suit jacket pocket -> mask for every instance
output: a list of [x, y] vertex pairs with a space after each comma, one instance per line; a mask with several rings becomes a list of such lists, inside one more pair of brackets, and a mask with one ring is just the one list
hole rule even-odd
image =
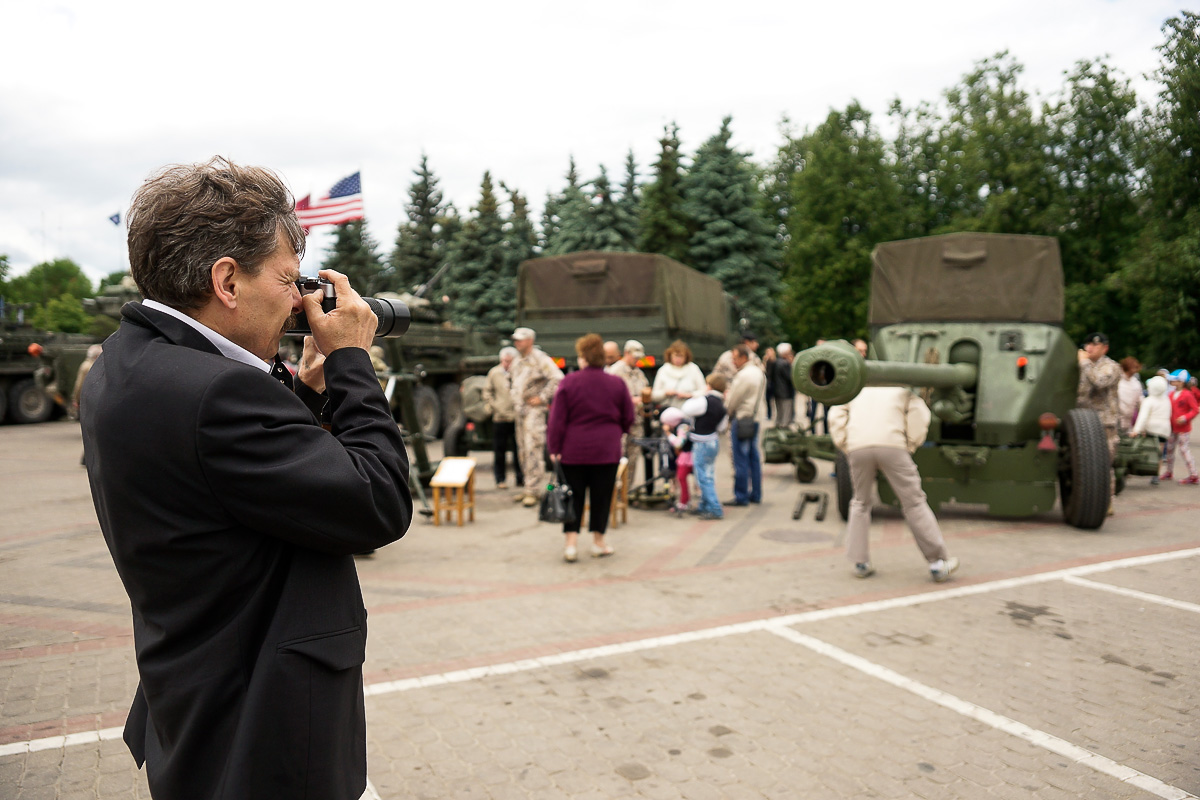
[[278, 645], [278, 652], [304, 655], [330, 670], [339, 671], [362, 665], [365, 660], [365, 635], [360, 627], [356, 626], [344, 630], [305, 637], [284, 642]]

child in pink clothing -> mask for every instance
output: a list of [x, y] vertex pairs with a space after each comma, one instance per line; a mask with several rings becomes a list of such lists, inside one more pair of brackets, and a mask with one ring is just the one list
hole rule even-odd
[[683, 423], [683, 416], [679, 409], [671, 407], [664, 410], [660, 418], [664, 432], [675, 451], [675, 462], [676, 466], [675, 481], [678, 488], [678, 500], [673, 510], [677, 513], [684, 513], [687, 509], [690, 497], [688, 482], [688, 477], [692, 472], [693, 466], [690, 441], [688, 435], [688, 426]]
[[1168, 440], [1165, 458], [1167, 472], [1162, 477], [1167, 480], [1173, 477], [1172, 472], [1175, 448], [1178, 447], [1189, 470], [1189, 477], [1180, 480], [1180, 484], [1189, 485], [1200, 484], [1200, 479], [1190, 447], [1190, 436], [1192, 421], [1200, 410], [1200, 405], [1187, 387], [1190, 376], [1187, 370], [1179, 369], [1169, 375], [1172, 388], [1170, 395], [1172, 432]]

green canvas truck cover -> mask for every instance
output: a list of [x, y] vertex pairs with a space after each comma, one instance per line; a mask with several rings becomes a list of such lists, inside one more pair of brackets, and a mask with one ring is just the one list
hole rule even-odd
[[668, 328], [725, 337], [727, 328], [727, 304], [720, 282], [663, 255], [618, 252], [583, 251], [569, 254], [527, 260], [520, 265], [517, 304], [531, 324], [540, 319], [577, 319], [645, 316], [663, 314]]
[[1063, 276], [1058, 241], [1052, 237], [982, 233], [957, 233], [878, 244], [873, 253], [874, 264], [870, 297], [869, 323], [874, 326], [926, 321], [998, 321], [1029, 322], [1062, 325], [1064, 310]]

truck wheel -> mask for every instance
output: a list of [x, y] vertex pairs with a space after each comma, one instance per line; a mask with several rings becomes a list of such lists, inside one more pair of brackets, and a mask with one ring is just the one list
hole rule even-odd
[[465, 423], [459, 422], [444, 429], [443, 436], [443, 453], [445, 457], [462, 457], [468, 455], [468, 449]]
[[843, 521], [847, 521], [849, 516], [849, 508], [853, 495], [853, 486], [849, 464], [846, 455], [839, 450], [836, 454], [834, 465], [838, 511]]
[[4, 423], [7, 413], [8, 404], [7, 393], [9, 388], [7, 383], [0, 382], [0, 423]]
[[433, 388], [425, 385], [416, 385], [413, 390], [413, 401], [419, 426], [422, 434], [427, 439], [433, 439], [437, 437], [441, 426], [441, 411], [438, 396]]
[[1063, 443], [1060, 448], [1059, 465], [1060, 498], [1065, 521], [1072, 526], [1083, 529], [1098, 529], [1105, 521], [1110, 500], [1111, 463], [1104, 429], [1096, 412], [1090, 409], [1073, 409], [1068, 412], [1063, 429]]
[[451, 427], [463, 424], [464, 420], [462, 397], [459, 384], [455, 382], [451, 382], [442, 385], [437, 391], [441, 409], [441, 422], [443, 431], [449, 430]]
[[795, 462], [795, 474], [799, 483], [812, 483], [817, 474], [817, 468], [815, 464], [811, 459], [804, 458], [799, 461]]
[[50, 419], [54, 406], [50, 398], [36, 383], [32, 378], [16, 382], [9, 391], [9, 399], [13, 421], [19, 423], [37, 423]]

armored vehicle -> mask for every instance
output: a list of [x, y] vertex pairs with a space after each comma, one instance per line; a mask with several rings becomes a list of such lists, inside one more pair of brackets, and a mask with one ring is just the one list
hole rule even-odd
[[381, 297], [391, 297], [404, 301], [410, 311], [412, 321], [404, 337], [376, 341], [385, 348], [390, 368], [397, 373], [416, 375], [418, 382], [411, 386], [414, 404], [421, 431], [426, 438], [435, 438], [449, 427], [462, 423], [461, 383], [466, 376], [484, 374], [498, 362], [498, 351], [502, 345], [500, 333], [494, 330], [464, 329], [445, 319], [439, 303], [426, 297], [449, 268], [446, 263], [412, 293], [393, 294], [380, 292]]
[[[1077, 349], [1063, 331], [1063, 280], [1058, 244], [1054, 238], [995, 234], [952, 234], [881, 244], [875, 248], [869, 312], [873, 360], [864, 360], [847, 342], [832, 342], [801, 352], [794, 361], [793, 378], [798, 390], [828, 405], [847, 403], [869, 384], [918, 386], [933, 412], [927, 443], [913, 454], [932, 508], [950, 502], [984, 505], [992, 516], [1019, 517], [1050, 511], [1058, 494], [1066, 522], [1082, 529], [1101, 527], [1109, 505], [1112, 468], [1103, 426], [1094, 410], [1074, 408], [1079, 374]], [[850, 498], [849, 467], [840, 453], [836, 465], [839, 507], [845, 517]], [[882, 477], [878, 488], [883, 502], [897, 505], [894, 493]]]
[[574, 341], [590, 331], [620, 343], [632, 338], [642, 343], [647, 355], [640, 366], [652, 377], [662, 353], [676, 338], [686, 341], [698, 365], [707, 372], [714, 366], [718, 357], [734, 343], [730, 335], [738, 330], [735, 309], [717, 280], [662, 255], [621, 252], [587, 251], [528, 260], [519, 266], [516, 324], [536, 330], [537, 344], [563, 366], [575, 366]]
[[25, 323], [26, 307], [7, 305], [0, 310], [0, 422], [33, 423], [48, 421], [57, 411], [65, 411], [69, 403], [75, 375], [86, 354], [87, 348], [96, 341], [93, 337], [81, 334], [55, 333], [37, 329]]

